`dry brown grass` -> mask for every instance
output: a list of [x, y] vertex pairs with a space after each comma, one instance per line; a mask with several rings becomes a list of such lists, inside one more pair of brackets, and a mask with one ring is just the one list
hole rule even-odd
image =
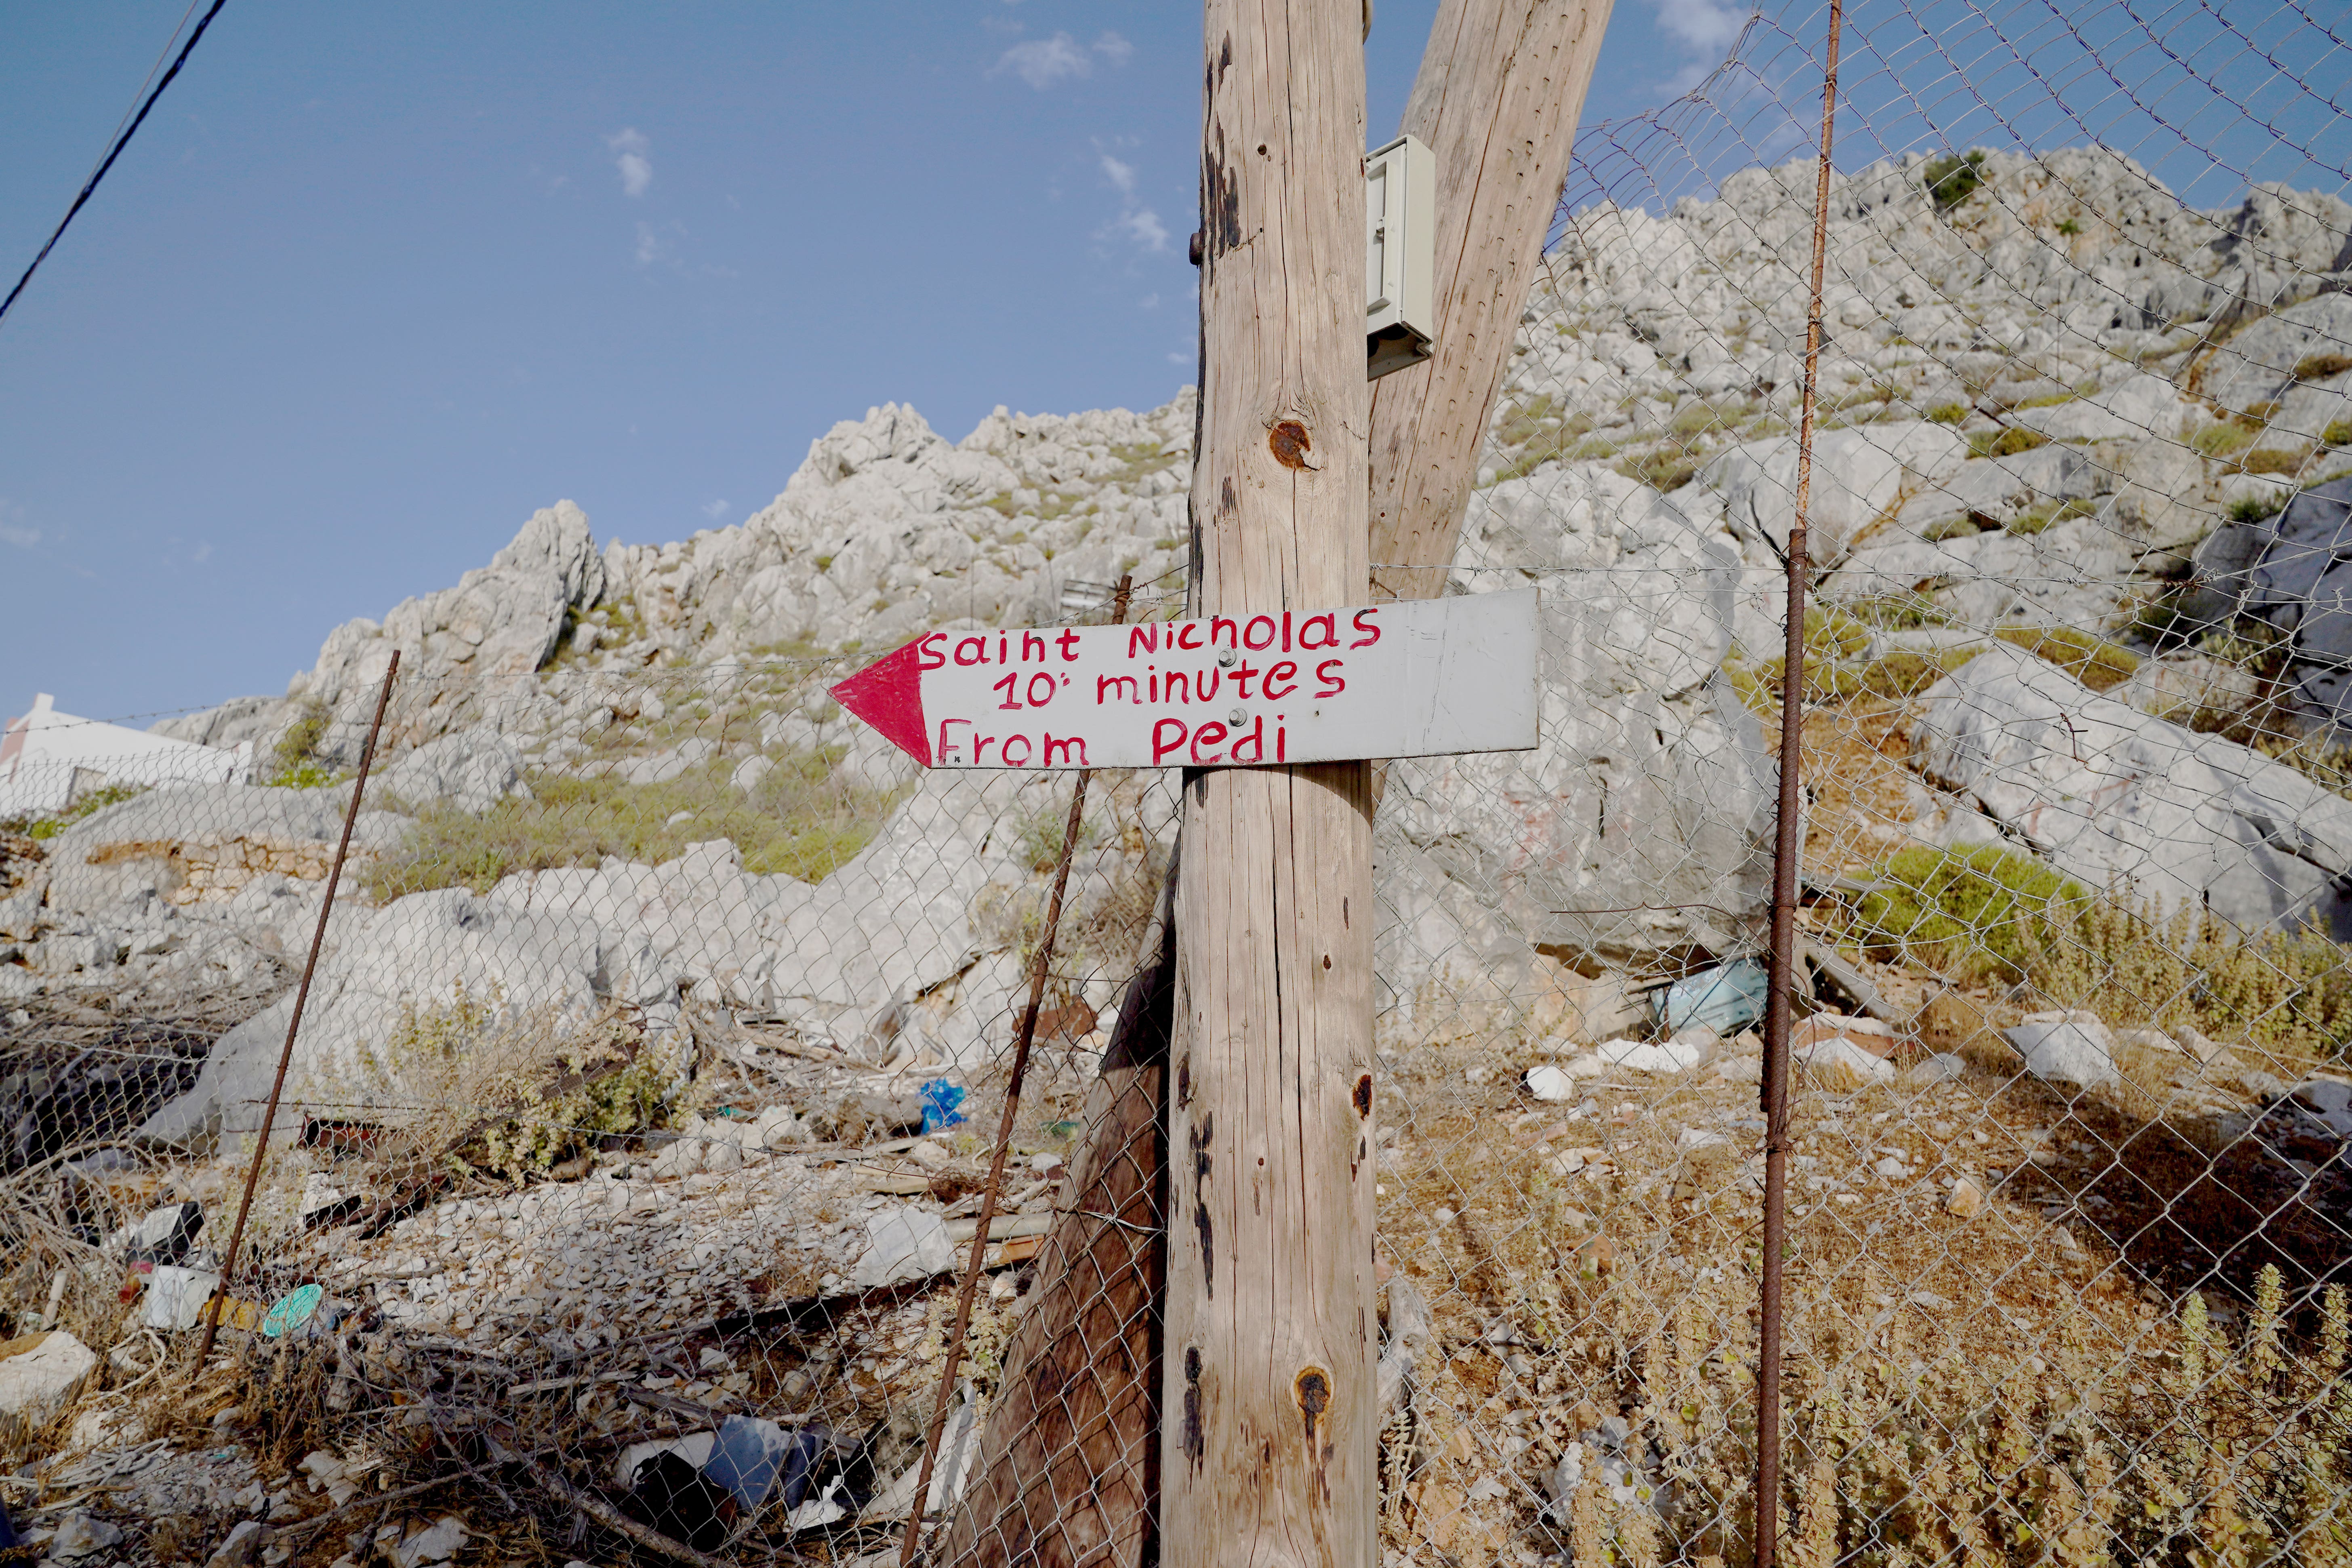
[[[2342, 1392], [2347, 1314], [2341, 1291], [2303, 1295], [2334, 1264], [2246, 1242], [2295, 1215], [2283, 1198], [2261, 1215], [2221, 1212], [2247, 1180], [2168, 1128], [2003, 1073], [1925, 1089], [1798, 1095], [1798, 1179], [1790, 1233], [1788, 1530], [1790, 1556], [1822, 1568], [1838, 1563], [2205, 1561], [2333, 1560], [2338, 1456], [2352, 1425], [2352, 1395]], [[1407, 1129], [1402, 1167], [1382, 1176], [1387, 1256], [1433, 1302], [1439, 1348], [1423, 1361], [1415, 1470], [1385, 1520], [1385, 1543], [1398, 1560], [1480, 1562], [1605, 1543], [1619, 1562], [1749, 1562], [1758, 1203], [1736, 1159], [1707, 1162], [1676, 1147], [1682, 1126], [1723, 1128], [1738, 1154], [1753, 1156], [1756, 1135], [1723, 1119], [1748, 1109], [1748, 1089], [1617, 1076], [1588, 1084], [1599, 1115], [1507, 1132], [1514, 1104], [1463, 1079], [1472, 1054], [1400, 1074], [1388, 1111]], [[1569, 1443], [1612, 1415], [1627, 1420], [1659, 1500], [1655, 1512], [1599, 1490], [1550, 1509], [1543, 1483]], [[1940, 1045], [1983, 1040], [1987, 1015], [1956, 995], [1935, 1002], [1923, 1023]], [[1945, 1210], [1940, 1176], [1966, 1173], [1996, 1195], [1967, 1221]], [[1598, 1148], [1595, 1163], [1563, 1179], [1546, 1162], [1559, 1144]], [[1914, 1174], [1873, 1182], [1860, 1169], [1895, 1149]], [[1834, 1170], [1853, 1192], [1810, 1192], [1805, 1177]], [[1500, 1498], [1466, 1501], [1487, 1476], [1504, 1481]]]

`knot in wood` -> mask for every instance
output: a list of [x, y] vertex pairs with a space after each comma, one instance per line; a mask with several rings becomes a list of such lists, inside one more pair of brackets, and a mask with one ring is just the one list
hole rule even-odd
[[1313, 1442], [1319, 1417], [1328, 1406], [1330, 1394], [1328, 1374], [1319, 1368], [1309, 1367], [1299, 1373], [1295, 1381], [1295, 1396], [1302, 1411], [1305, 1435], [1309, 1444]]
[[1311, 438], [1306, 427], [1298, 422], [1286, 420], [1276, 425], [1269, 435], [1269, 447], [1277, 462], [1287, 468], [1297, 469], [1308, 467], [1306, 455], [1312, 449]]

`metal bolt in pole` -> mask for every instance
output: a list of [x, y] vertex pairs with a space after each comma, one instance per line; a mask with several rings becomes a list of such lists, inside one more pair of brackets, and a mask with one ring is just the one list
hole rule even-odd
[[1770, 949], [1761, 1099], [1766, 1123], [1766, 1183], [1762, 1232], [1754, 1558], [1756, 1568], [1775, 1568], [1780, 1480], [1782, 1288], [1787, 1173], [1790, 1144], [1789, 1093], [1791, 995], [1796, 974], [1795, 924], [1801, 847], [1800, 776], [1804, 677], [1804, 606], [1808, 562], [1807, 529], [1823, 312], [1827, 218], [1842, 16], [1841, 0], [1831, 0], [1813, 225], [1811, 284], [1794, 507], [1787, 550], [1787, 589]]
[[229, 1280], [233, 1274], [289, 1070], [290, 1058], [323, 942], [383, 718], [401, 660], [396, 647], [384, 675], [331, 867], [314, 934], [299, 983], [278, 1066], [218, 1281], [209, 1301], [195, 1364], [200, 1373], [214, 1346]]

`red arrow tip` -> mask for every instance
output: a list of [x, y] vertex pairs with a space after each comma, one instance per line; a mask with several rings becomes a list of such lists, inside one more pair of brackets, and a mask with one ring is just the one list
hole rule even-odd
[[933, 765], [921, 697], [919, 651], [920, 639], [908, 643], [829, 689], [834, 699], [927, 768]]

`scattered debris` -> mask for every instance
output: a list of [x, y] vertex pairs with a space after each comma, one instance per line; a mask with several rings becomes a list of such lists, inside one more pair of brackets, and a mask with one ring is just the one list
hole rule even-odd
[[1762, 962], [1748, 957], [1692, 973], [1664, 988], [1657, 1002], [1658, 1015], [1670, 1036], [1696, 1024], [1712, 1030], [1719, 1037], [1728, 1037], [1761, 1016], [1768, 987], [1768, 968]]
[[80, 1383], [97, 1364], [97, 1354], [75, 1336], [62, 1330], [50, 1330], [0, 1343], [0, 1415], [16, 1417], [37, 1427], [62, 1411]]
[[1706, 1048], [1692, 1039], [1674, 1038], [1655, 1043], [1620, 1038], [1604, 1041], [1595, 1047], [1594, 1057], [1601, 1064], [1623, 1068], [1635, 1071], [1658, 1074], [1679, 1074], [1697, 1066], [1705, 1059]]
[[966, 1091], [962, 1087], [942, 1078], [924, 1083], [919, 1093], [922, 1105], [921, 1131], [928, 1134], [962, 1124], [968, 1120], [961, 1110], [966, 1099]]
[[738, 1510], [735, 1499], [675, 1447], [666, 1447], [637, 1466], [633, 1479], [629, 1512], [655, 1530], [699, 1552], [712, 1552], [726, 1542]]
[[1973, 1177], [1963, 1175], [1955, 1179], [1951, 1188], [1945, 1197], [1944, 1205], [1948, 1213], [1961, 1220], [1972, 1219], [1982, 1211], [1987, 1199], [1983, 1188]]
[[822, 1436], [818, 1428], [794, 1433], [772, 1422], [741, 1415], [730, 1415], [721, 1423], [709, 1455], [701, 1467], [703, 1473], [731, 1494], [741, 1510], [755, 1511], [761, 1507], [783, 1473], [797, 1459], [805, 1478], [806, 1460], [802, 1450], [806, 1440]]
[[196, 1325], [221, 1279], [217, 1272], [172, 1264], [157, 1264], [150, 1276], [142, 1321], [148, 1327], [170, 1331], [189, 1330]]
[[272, 1533], [268, 1525], [259, 1521], [247, 1520], [236, 1524], [207, 1560], [204, 1568], [254, 1568], [271, 1542]]
[[901, 1205], [879, 1213], [867, 1221], [868, 1245], [856, 1265], [854, 1282], [861, 1288], [872, 1289], [954, 1269], [957, 1258], [945, 1224], [938, 1215]]
[[184, 1259], [205, 1223], [201, 1206], [193, 1201], [152, 1210], [129, 1234], [127, 1258], [131, 1264], [178, 1264]]
[[1791, 1061], [1808, 1068], [1813, 1077], [1826, 1087], [1849, 1092], [1871, 1082], [1891, 1081], [1896, 1071], [1884, 1055], [1842, 1032], [1815, 1037], [1810, 1043], [1791, 1047]]
[[123, 1532], [119, 1527], [84, 1513], [75, 1513], [68, 1516], [58, 1527], [46, 1546], [47, 1554], [51, 1560], [60, 1563], [78, 1562], [105, 1552], [123, 1541]]
[[2087, 1089], [2112, 1085], [2119, 1079], [2114, 1058], [2116, 1040], [2095, 1014], [2076, 1010], [2029, 1014], [2019, 1025], [2001, 1033], [2021, 1058], [2026, 1071], [2039, 1078]]
[[408, 1531], [388, 1553], [396, 1568], [422, 1568], [425, 1564], [446, 1562], [456, 1555], [465, 1543], [468, 1532], [463, 1521], [454, 1515], [445, 1515], [433, 1524]]
[[272, 1304], [261, 1323], [259, 1331], [265, 1338], [274, 1340], [305, 1327], [318, 1311], [324, 1298], [324, 1288], [315, 1282], [299, 1287]]

